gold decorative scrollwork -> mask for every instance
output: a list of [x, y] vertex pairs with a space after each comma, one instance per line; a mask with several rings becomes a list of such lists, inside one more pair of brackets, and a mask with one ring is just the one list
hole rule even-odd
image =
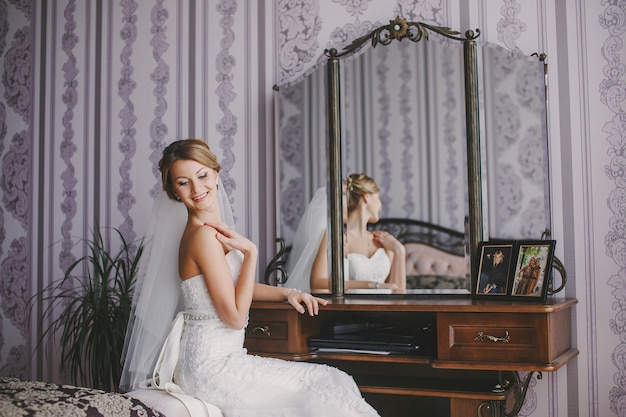
[[491, 335], [484, 334], [484, 332], [480, 331], [479, 331], [474, 339], [476, 341], [486, 341], [499, 342], [508, 343], [510, 340], [509, 332], [505, 330], [505, 335], [502, 337], [498, 337]]
[[248, 335], [256, 334], [260, 333], [266, 336], [271, 336], [271, 332], [270, 331], [269, 326], [265, 325], [266, 326], [258, 326], [253, 328], [248, 331]]
[[465, 32], [465, 37], [459, 36], [462, 34], [448, 27], [438, 26], [434, 26], [420, 22], [407, 22], [407, 20], [398, 16], [387, 25], [382, 26], [371, 32], [361, 37], [354, 40], [350, 45], [346, 46], [342, 52], [338, 52], [335, 48], [325, 50], [326, 56], [337, 58], [353, 53], [362, 47], [367, 41], [371, 40], [372, 48], [378, 44], [387, 45], [395, 39], [399, 41], [406, 39], [415, 42], [425, 39], [429, 39], [429, 31], [439, 34], [447, 38], [461, 41], [472, 40], [477, 38], [480, 34], [480, 30], [476, 28], [476, 32], [469, 30]]

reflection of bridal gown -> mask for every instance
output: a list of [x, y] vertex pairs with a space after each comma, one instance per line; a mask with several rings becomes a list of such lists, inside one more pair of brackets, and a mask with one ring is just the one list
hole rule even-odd
[[384, 283], [389, 275], [391, 268], [391, 260], [383, 247], [377, 249], [371, 257], [368, 257], [362, 254], [356, 253], [348, 253], [348, 274], [346, 274], [346, 278], [352, 280], [374, 281], [380, 283]]
[[[181, 287], [186, 311], [177, 316], [178, 326], [174, 325], [166, 343], [180, 343], [180, 352], [173, 381], [186, 393], [218, 406], [226, 417], [237, 416], [263, 417], [278, 416], [318, 417], [378, 416], [377, 412], [363, 399], [352, 377], [335, 368], [325, 365], [288, 361], [249, 355], [243, 347], [245, 329], [235, 330], [226, 326], [219, 317], [208, 292], [202, 274], [182, 281]], [[232, 250], [226, 256], [233, 277], [238, 277], [243, 257], [241, 252]], [[183, 319], [185, 325], [179, 326]]]
[[[310, 280], [311, 270], [322, 239], [325, 235], [328, 220], [326, 187], [321, 187], [315, 193], [302, 216], [297, 228], [291, 250], [286, 267], [288, 279], [285, 285], [305, 291], [310, 291]], [[344, 280], [376, 281], [383, 284], [389, 275], [391, 268], [391, 262], [384, 248], [380, 248], [369, 258], [363, 255], [353, 253], [344, 258]]]

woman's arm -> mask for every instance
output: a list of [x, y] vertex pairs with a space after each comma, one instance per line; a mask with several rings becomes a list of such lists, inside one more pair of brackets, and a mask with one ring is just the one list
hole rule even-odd
[[401, 248], [389, 255], [392, 260], [391, 265], [391, 270], [387, 282], [391, 284], [395, 284], [396, 288], [402, 290], [406, 289], [406, 260], [405, 249], [403, 245], [400, 244]]
[[319, 290], [324, 290], [331, 291], [330, 281], [329, 277], [328, 266], [327, 243], [326, 230], [323, 234], [317, 253], [312, 266], [310, 280], [310, 286], [312, 291]]
[[310, 316], [318, 315], [320, 305], [324, 306], [328, 304], [327, 300], [315, 297], [310, 294], [296, 289], [284, 287], [277, 287], [260, 283], [256, 283], [254, 287], [253, 299], [259, 301], [288, 301], [298, 312], [302, 314], [308, 311]]
[[404, 245], [393, 236], [387, 232], [383, 231], [374, 231], [374, 241], [376, 242], [386, 250], [391, 262], [391, 268], [390, 273], [387, 279], [387, 283], [395, 285], [395, 288], [403, 290], [406, 289], [406, 251]]
[[[214, 224], [207, 224], [207, 226], [200, 227], [190, 235], [186, 244], [191, 260], [197, 264], [203, 276], [213, 303], [219, 316], [226, 325], [234, 329], [240, 329], [244, 327], [247, 319], [253, 295], [258, 255], [256, 245], [226, 226]], [[237, 249], [242, 252], [244, 257], [236, 286], [233, 286], [233, 279], [225, 255], [225, 250]]]

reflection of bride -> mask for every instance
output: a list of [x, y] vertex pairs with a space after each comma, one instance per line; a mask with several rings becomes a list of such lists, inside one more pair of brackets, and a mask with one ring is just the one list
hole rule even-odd
[[[379, 188], [373, 179], [364, 174], [350, 174], [343, 182], [343, 194], [344, 220], [346, 227], [344, 254], [344, 267], [345, 289], [398, 289], [402, 290], [406, 288], [406, 272], [405, 247], [394, 237], [386, 231], [367, 231], [367, 224], [377, 222], [382, 205], [378, 194]], [[328, 214], [325, 188], [319, 188], [305, 212], [297, 229], [293, 246], [287, 265], [288, 278], [286, 285], [309, 291], [330, 290], [330, 282], [328, 270], [327, 229]]]

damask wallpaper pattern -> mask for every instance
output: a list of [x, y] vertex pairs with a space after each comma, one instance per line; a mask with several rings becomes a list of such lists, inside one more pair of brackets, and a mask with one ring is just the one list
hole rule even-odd
[[602, 62], [604, 78], [598, 87], [602, 103], [609, 111], [612, 117], [604, 122], [603, 131], [608, 148], [609, 162], [605, 167], [605, 173], [613, 187], [606, 201], [611, 214], [608, 220], [609, 230], [605, 237], [606, 254], [612, 259], [619, 268], [616, 274], [610, 276], [607, 282], [613, 290], [613, 308], [615, 315], [609, 322], [611, 331], [619, 338], [620, 342], [613, 350], [612, 363], [617, 368], [613, 378], [616, 384], [610, 391], [611, 411], [620, 416], [626, 415], [626, 321], [626, 247], [626, 184], [624, 177], [626, 170], [626, 110], [624, 104], [626, 97], [626, 52], [624, 46], [626, 30], [626, 3], [606, 3], [602, 14], [598, 18], [599, 25], [605, 30], [606, 37], [601, 49], [602, 56], [606, 62]]
[[[208, 128], [210, 144], [219, 156], [222, 165], [221, 182], [234, 204], [238, 182], [231, 173], [235, 166], [236, 152], [243, 144], [237, 136], [241, 106], [231, 108], [238, 97], [239, 70], [232, 49], [242, 38], [233, 29], [250, 10], [247, 4], [241, 10], [236, 0], [216, 0], [201, 3], [158, 0], [147, 2], [128, 0], [97, 2], [0, 1], [0, 48], [2, 76], [2, 96], [0, 100], [0, 135], [2, 204], [0, 208], [0, 292], [1, 298], [0, 374], [23, 378], [41, 377], [42, 373], [54, 379], [56, 361], [45, 361], [42, 351], [32, 357], [41, 330], [34, 327], [25, 305], [33, 293], [61, 275], [82, 253], [81, 237], [88, 238], [94, 227], [105, 227], [105, 238], [110, 239], [112, 227], [118, 228], [127, 241], [134, 241], [143, 235], [152, 200], [161, 188], [157, 165], [162, 149], [174, 138], [193, 136], [207, 137], [207, 120], [216, 122]], [[200, 15], [208, 25], [198, 27], [204, 35], [196, 38], [196, 26], [184, 23]], [[195, 66], [195, 58], [203, 56], [207, 61], [213, 53], [213, 68]], [[191, 90], [204, 95], [200, 105], [193, 101]], [[240, 63], [244, 64], [248, 56], [241, 55]], [[185, 108], [194, 110], [180, 113]]]
[[74, 140], [73, 126], [78, 94], [77, 88], [78, 84], [77, 76], [78, 72], [76, 57], [73, 51], [79, 41], [76, 31], [75, 12], [75, 2], [69, 2], [65, 11], [67, 18], [65, 25], [65, 32], [64, 41], [61, 48], [65, 56], [65, 61], [62, 67], [65, 88], [63, 92], [65, 109], [62, 116], [63, 129], [62, 134], [63, 139], [60, 154], [64, 169], [62, 174], [63, 196], [62, 211], [65, 218], [61, 227], [62, 243], [62, 249], [59, 255], [59, 266], [60, 270], [65, 270], [77, 259], [72, 252], [73, 240], [71, 235], [73, 226], [73, 222], [77, 212], [76, 191], [77, 179], [73, 159], [77, 150]]
[[[32, 129], [30, 115], [33, 94], [33, 34], [30, 24], [32, 20], [31, 3], [23, 2], [15, 5], [26, 20], [10, 31], [8, 8], [6, 4], [0, 10], [0, 19], [3, 35], [3, 62], [2, 85], [4, 91], [2, 95], [3, 120], [0, 139], [4, 153], [2, 160], [2, 178], [0, 184], [2, 199], [0, 232], [4, 248], [7, 232], [7, 223], [10, 218], [16, 222], [16, 230], [8, 235], [8, 250], [2, 257], [0, 264], [0, 284], [2, 332], [5, 336], [6, 323], [14, 326], [21, 338], [26, 338], [29, 325], [25, 309], [27, 300], [31, 293], [32, 256], [30, 247], [32, 214], [31, 199], [33, 195], [31, 163], [32, 165]], [[0, 369], [1, 373], [23, 377], [27, 375], [28, 351], [23, 343], [14, 344], [10, 343], [7, 355], [0, 356], [3, 365]], [[0, 341], [0, 350], [11, 341], [3, 337]], [[9, 126], [12, 121], [15, 125]]]
[[[559, 1], [483, 0], [254, 0], [107, 0], [96, 2], [73, 0], [0, 0], [0, 162], [2, 169], [0, 185], [0, 374], [23, 377], [54, 377], [56, 363], [32, 356], [36, 335], [25, 314], [25, 302], [34, 291], [57, 276], [82, 250], [75, 242], [87, 235], [95, 220], [123, 229], [128, 236], [141, 236], [151, 202], [160, 187], [155, 165], [163, 146], [173, 138], [190, 135], [208, 138], [223, 160], [224, 178], [244, 229], [253, 228], [265, 214], [258, 206], [258, 178], [272, 167], [249, 163], [257, 143], [271, 143], [271, 134], [255, 130], [257, 113], [246, 110], [271, 106], [271, 84], [289, 84], [321, 63], [325, 47], [336, 47], [399, 14], [413, 20], [460, 28], [482, 28], [481, 38], [520, 53], [548, 52], [549, 71], [553, 222], [559, 250], [571, 274], [565, 295], [578, 298], [576, 341], [581, 353], [575, 366], [533, 382], [521, 416], [583, 416], [626, 415], [624, 343], [625, 277], [623, 194], [624, 82], [624, 43], [626, 4], [601, 0]], [[249, 58], [258, 50], [274, 73], [269, 86], [254, 84], [267, 75], [260, 64]], [[251, 84], [267, 95], [257, 100]], [[255, 18], [266, 19], [249, 30]], [[534, 134], [529, 130], [522, 140]]]

